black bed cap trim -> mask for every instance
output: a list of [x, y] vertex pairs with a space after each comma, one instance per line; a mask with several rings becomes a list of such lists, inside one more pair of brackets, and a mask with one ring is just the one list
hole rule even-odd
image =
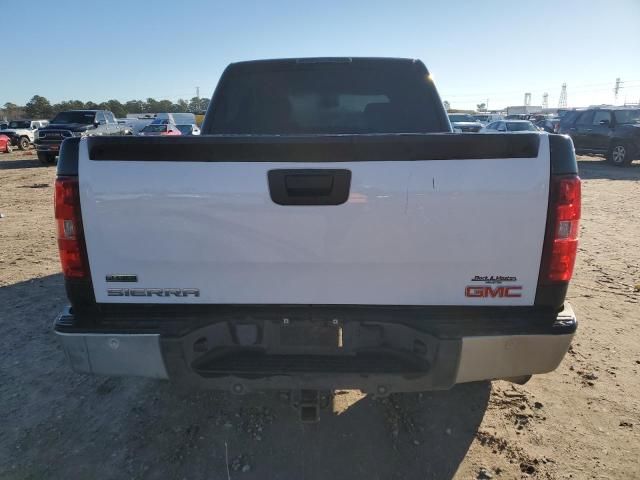
[[516, 158], [537, 158], [540, 139], [538, 134], [445, 134], [344, 135], [310, 136], [237, 136], [165, 137], [94, 137], [87, 139], [90, 159], [98, 161], [162, 161], [185, 162], [332, 162], [387, 161], [456, 160]]

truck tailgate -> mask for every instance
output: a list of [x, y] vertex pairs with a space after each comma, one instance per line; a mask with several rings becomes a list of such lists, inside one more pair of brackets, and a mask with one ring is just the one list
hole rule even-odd
[[[549, 190], [550, 167], [548, 137], [535, 135], [422, 135], [409, 138], [390, 135], [360, 140], [339, 138], [325, 139], [322, 148], [307, 156], [298, 155], [305, 140], [293, 139], [285, 159], [254, 145], [264, 140], [202, 138], [149, 140], [116, 138], [81, 140], [79, 152], [80, 200], [92, 281], [97, 303], [444, 305], [484, 305], [525, 306], [534, 304], [544, 236]], [[285, 170], [292, 174], [289, 195], [296, 198], [295, 170], [320, 180], [302, 185], [322, 197], [325, 179], [333, 186], [340, 179], [325, 169], [351, 174], [343, 204], [278, 204], [268, 172]], [[460, 143], [476, 146], [474, 152], [459, 157]], [[271, 139], [282, 147], [287, 138]]]

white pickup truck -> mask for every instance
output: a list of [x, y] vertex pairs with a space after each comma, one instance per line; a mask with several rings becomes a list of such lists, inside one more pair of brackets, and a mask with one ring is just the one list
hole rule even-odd
[[317, 390], [353, 388], [376, 394], [450, 388], [459, 383], [491, 379], [525, 380], [529, 375], [553, 371], [564, 357], [576, 329], [576, 317], [564, 298], [575, 260], [580, 209], [580, 184], [572, 143], [569, 137], [536, 133], [517, 135], [454, 134], [426, 67], [419, 61], [400, 59], [322, 58], [231, 63], [220, 79], [199, 137], [94, 137], [65, 139], [58, 164], [55, 202], [60, 254], [70, 305], [55, 320], [55, 330], [75, 371], [99, 374], [145, 376], [238, 393], [266, 389]]
[[18, 120], [9, 122], [6, 129], [0, 130], [1, 133], [10, 137], [13, 145], [19, 147], [21, 151], [28, 149], [34, 142], [40, 128], [46, 127], [50, 122], [46, 120]]

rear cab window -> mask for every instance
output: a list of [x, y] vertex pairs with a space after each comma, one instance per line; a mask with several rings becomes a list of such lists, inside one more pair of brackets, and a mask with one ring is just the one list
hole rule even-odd
[[203, 134], [345, 134], [449, 132], [449, 126], [439, 98], [424, 66], [420, 62], [353, 59], [341, 62], [299, 62], [295, 61], [251, 62], [231, 65], [225, 73], [214, 96], [211, 109], [203, 127]]
[[560, 121], [561, 125], [570, 125], [574, 124], [576, 119], [580, 113], [583, 113], [580, 111], [568, 111], [561, 117], [559, 121]]
[[52, 121], [53, 124], [68, 124], [77, 123], [87, 125], [92, 124], [95, 120], [95, 113], [90, 111], [67, 111], [58, 113]]
[[640, 109], [630, 109], [628, 110], [618, 110], [614, 112], [615, 119], [617, 124], [640, 124]]
[[150, 124], [146, 126], [141, 130], [144, 132], [158, 133], [167, 132], [168, 126], [168, 124]]
[[507, 127], [508, 131], [536, 131], [535, 127], [532, 123], [528, 122], [509, 122], [508, 124], [507, 122]]
[[465, 114], [451, 114], [450, 113], [449, 118], [451, 122], [468, 122], [472, 123], [477, 121], [476, 120], [473, 116]]
[[576, 124], [579, 125], [591, 125], [594, 114], [594, 111], [586, 111], [581, 113], [581, 114], [577, 119]]
[[600, 122], [604, 120], [611, 122], [611, 115], [610, 111], [596, 111], [593, 118], [592, 125], [597, 126], [595, 125], [600, 125]]

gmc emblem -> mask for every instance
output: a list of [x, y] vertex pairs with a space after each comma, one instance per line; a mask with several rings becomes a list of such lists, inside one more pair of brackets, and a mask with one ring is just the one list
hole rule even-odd
[[522, 286], [498, 286], [494, 287], [490, 286], [467, 286], [465, 289], [465, 296], [473, 298], [517, 298], [521, 297]]

